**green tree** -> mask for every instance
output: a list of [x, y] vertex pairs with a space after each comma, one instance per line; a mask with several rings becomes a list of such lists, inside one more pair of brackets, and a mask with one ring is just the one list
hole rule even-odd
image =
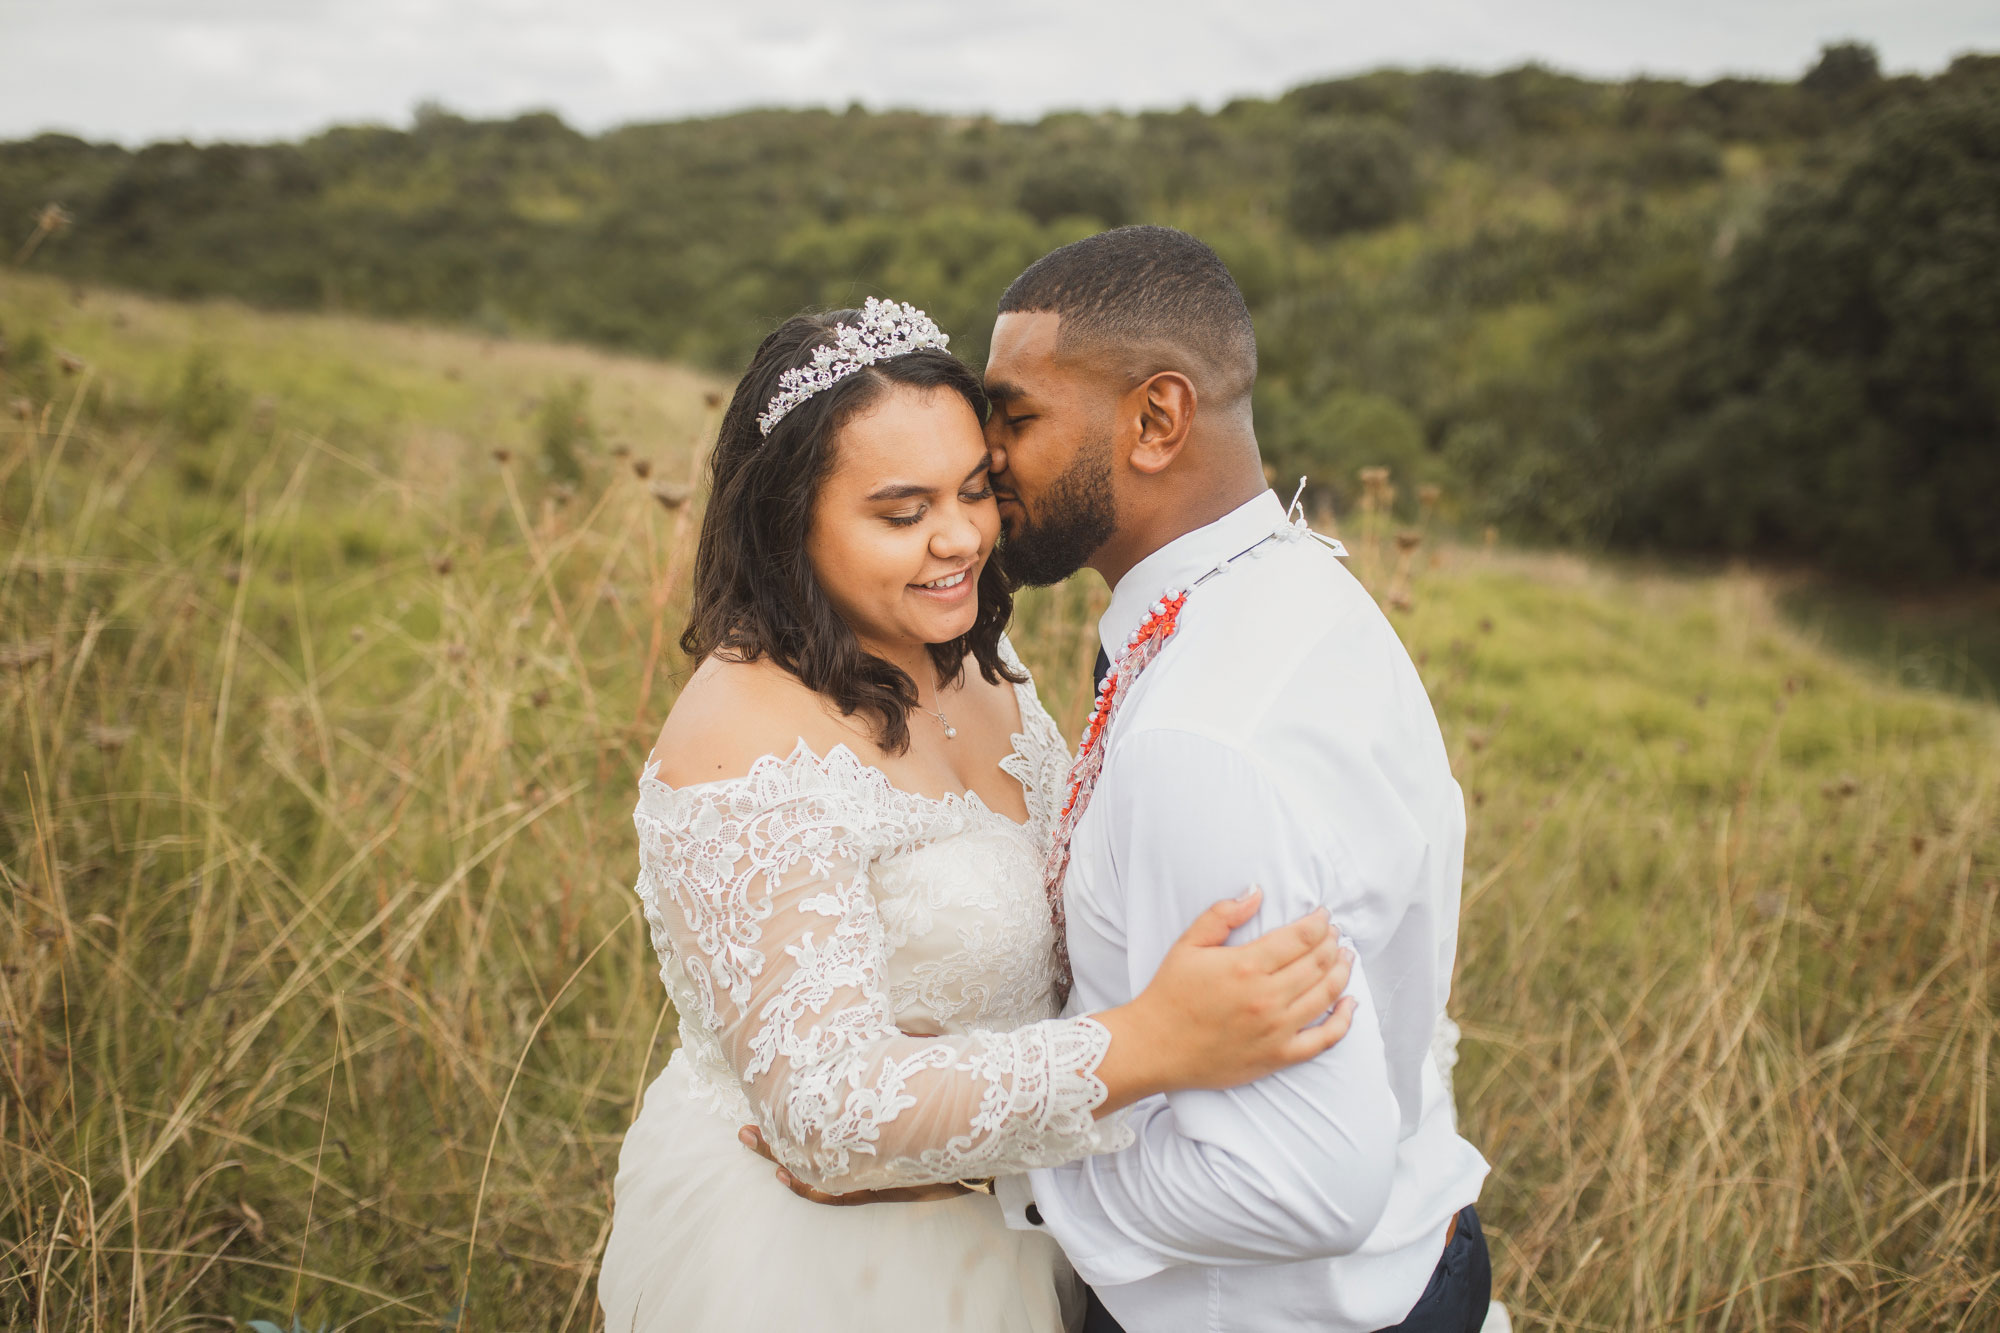
[[1800, 85], [1806, 91], [1834, 101], [1847, 98], [1877, 82], [1880, 77], [1879, 59], [1872, 45], [1854, 42], [1824, 45], [1818, 62], [1801, 78]]
[[1308, 125], [1295, 140], [1288, 217], [1299, 235], [1317, 238], [1376, 228], [1398, 220], [1414, 209], [1418, 193], [1415, 157], [1408, 135], [1388, 121], [1369, 119], [1335, 119]]
[[1042, 226], [1066, 217], [1090, 217], [1111, 228], [1130, 222], [1135, 212], [1131, 182], [1118, 170], [1097, 162], [1073, 160], [1037, 168], [1023, 178], [1017, 196], [1017, 206]]
[[1351, 503], [1359, 488], [1358, 475], [1362, 468], [1386, 466], [1399, 490], [1399, 509], [1414, 510], [1418, 484], [1438, 479], [1439, 463], [1427, 449], [1422, 424], [1405, 406], [1382, 394], [1344, 388], [1303, 409], [1288, 403], [1274, 406], [1268, 431], [1260, 420], [1260, 435], [1270, 461], [1279, 474], [1279, 489], [1288, 495], [1300, 476], [1307, 477], [1315, 489], [1329, 491], [1341, 508]]
[[1738, 247], [1716, 292], [1713, 313], [1696, 335], [1686, 394], [1691, 410], [1629, 495], [1632, 520], [1647, 535], [1686, 545], [1785, 553], [1881, 574], [2000, 573], [2000, 270], [2000, 96], [1944, 98], [1889, 110], [1876, 123], [1865, 149], [1836, 182], [1797, 187], [1774, 204], [1761, 231]]

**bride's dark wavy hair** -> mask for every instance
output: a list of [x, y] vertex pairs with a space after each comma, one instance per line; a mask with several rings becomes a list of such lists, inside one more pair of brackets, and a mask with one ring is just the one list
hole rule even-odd
[[[822, 590], [805, 551], [814, 505], [834, 462], [839, 430], [896, 385], [951, 390], [963, 397], [983, 424], [991, 407], [979, 381], [959, 359], [942, 350], [919, 351], [877, 362], [791, 409], [766, 438], [757, 425], [785, 370], [809, 364], [813, 348], [831, 342], [835, 324], [859, 322], [860, 310], [799, 314], [764, 339], [735, 389], [709, 463], [710, 492], [697, 549], [690, 617], [679, 643], [693, 662], [715, 654], [740, 662], [768, 658], [838, 706], [843, 715], [869, 715], [882, 748], [899, 754], [909, 747], [908, 713], [919, 705], [916, 684], [905, 671], [866, 651]], [[1012, 613], [1012, 589], [997, 559], [988, 558], [978, 582], [978, 614], [967, 635], [928, 647], [942, 684], [956, 684], [969, 654], [988, 683], [1025, 680], [1001, 660], [998, 643]]]

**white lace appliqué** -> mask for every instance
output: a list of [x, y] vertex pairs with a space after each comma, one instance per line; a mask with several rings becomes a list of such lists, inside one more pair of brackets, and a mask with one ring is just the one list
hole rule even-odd
[[1020, 826], [969, 795], [934, 799], [903, 792], [843, 746], [819, 757], [801, 742], [788, 757], [766, 756], [743, 778], [673, 790], [647, 769], [635, 817], [642, 855], [638, 891], [680, 1020], [681, 1050], [696, 1089], [720, 1115], [760, 1124], [779, 1159], [806, 1180], [841, 1192], [1020, 1171], [1122, 1146], [1128, 1137], [1116, 1118], [1094, 1119], [1106, 1091], [1095, 1075], [1110, 1034], [1091, 1018], [1054, 1019], [1053, 933], [1038, 870], [1068, 752], [1030, 685], [1019, 690], [1024, 728], [1003, 768], [1024, 785], [1031, 819]]

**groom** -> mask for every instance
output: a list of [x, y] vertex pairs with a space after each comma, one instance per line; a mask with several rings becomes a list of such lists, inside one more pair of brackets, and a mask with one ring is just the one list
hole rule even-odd
[[1250, 410], [1258, 357], [1250, 315], [1226, 267], [1204, 243], [1166, 227], [1123, 227], [1063, 247], [1029, 267], [1002, 296], [985, 377], [995, 408], [987, 431], [1006, 536], [1002, 560], [1017, 581], [1047, 585], [1089, 566], [1113, 587], [1099, 635], [1113, 666], [1098, 769], [1086, 754], [1061, 885], [1078, 1013], [1132, 1000], [1189, 921], [1227, 884], [1265, 885], [1262, 918], [1241, 928], [1245, 939], [1323, 903], [1360, 956], [1348, 992], [1361, 1000], [1349, 1036], [1319, 1058], [1233, 1091], [1177, 1093], [1139, 1103], [1126, 1114], [1137, 1141], [1125, 1150], [999, 1182], [1011, 1224], [1049, 1230], [1094, 1291], [1092, 1326], [1155, 1333], [1221, 1329], [1474, 1332], [1486, 1314], [1491, 1269], [1473, 1205], [1488, 1165], [1461, 1137], [1429, 1047], [1449, 991], [1456, 939], [1464, 831], [1463, 805], [1421, 679], [1377, 606], [1328, 549], [1293, 526], [1265, 482]]
[[1114, 590], [1099, 630], [1111, 671], [1073, 776], [1050, 867], [1064, 904], [1075, 1013], [1130, 1002], [1200, 910], [1245, 882], [1265, 886], [1259, 918], [1239, 928], [1244, 939], [1324, 905], [1359, 956], [1347, 993], [1360, 1000], [1348, 1036], [1321, 1056], [1238, 1089], [1154, 1096], [1125, 1112], [1136, 1141], [1123, 1150], [997, 1182], [1010, 1225], [1049, 1231], [1091, 1287], [1090, 1333], [1306, 1333], [1476, 1333], [1486, 1313], [1491, 1268], [1473, 1205], [1488, 1166], [1462, 1137], [1429, 1045], [1450, 991], [1465, 833], [1462, 802], [1420, 677], [1372, 598], [1266, 487], [1250, 412], [1258, 356], [1250, 316], [1229, 271], [1204, 243], [1167, 227], [1125, 227], [1059, 248], [1023, 272], [1002, 297], [985, 378], [994, 406], [987, 434], [1006, 537], [1002, 559], [1017, 581], [1049, 585], [1089, 566]]

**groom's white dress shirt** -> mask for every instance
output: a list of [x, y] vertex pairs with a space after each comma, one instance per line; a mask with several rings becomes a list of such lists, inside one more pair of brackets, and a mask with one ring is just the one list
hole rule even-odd
[[1288, 526], [1283, 505], [1270, 492], [1158, 550], [1119, 581], [1099, 629], [1113, 658], [1159, 597], [1256, 546], [1192, 592], [1172, 638], [1113, 717], [1096, 792], [1076, 830], [1064, 890], [1075, 987], [1070, 1012], [1094, 1012], [1131, 1001], [1199, 911], [1255, 882], [1266, 892], [1260, 914], [1236, 936], [1247, 940], [1323, 904], [1359, 956], [1349, 991], [1360, 1001], [1350, 1034], [1319, 1058], [1234, 1090], [1181, 1092], [1143, 1100], [1125, 1112], [1137, 1139], [1130, 1148], [999, 1182], [1010, 1225], [1046, 1227], [1129, 1333], [1366, 1332], [1399, 1323], [1422, 1293], [1442, 1252], [1449, 1218], [1477, 1197], [1488, 1164], [1461, 1136], [1430, 1048], [1448, 996], [1456, 941], [1465, 822], [1462, 802], [1423, 683], [1383, 614], [1331, 551]]

